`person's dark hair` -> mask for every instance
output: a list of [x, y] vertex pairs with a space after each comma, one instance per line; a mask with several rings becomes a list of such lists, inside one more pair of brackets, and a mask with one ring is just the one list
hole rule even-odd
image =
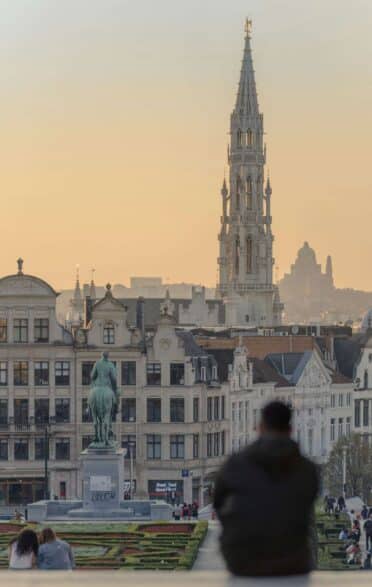
[[18, 536], [16, 542], [16, 551], [19, 556], [26, 554], [29, 554], [31, 551], [37, 556], [39, 544], [37, 534], [33, 530], [29, 529], [23, 529]]
[[280, 401], [272, 401], [265, 406], [262, 411], [262, 422], [266, 429], [270, 431], [277, 432], [289, 432], [291, 423], [291, 409], [287, 405]]
[[42, 530], [40, 534], [40, 544], [43, 544], [55, 541], [56, 539], [56, 535], [53, 529], [49, 527], [47, 527]]

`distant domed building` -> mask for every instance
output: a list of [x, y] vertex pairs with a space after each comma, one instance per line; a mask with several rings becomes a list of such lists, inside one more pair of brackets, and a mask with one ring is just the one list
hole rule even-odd
[[335, 289], [333, 277], [332, 260], [330, 256], [327, 257], [325, 272], [322, 271], [321, 264], [318, 263], [314, 249], [310, 247], [309, 243], [305, 242], [303, 246], [299, 249], [295, 263], [291, 265], [290, 272], [284, 275], [283, 279], [279, 283], [280, 295], [287, 311], [287, 315], [292, 320], [298, 320], [303, 321], [317, 319], [325, 307], [330, 308], [333, 294]]

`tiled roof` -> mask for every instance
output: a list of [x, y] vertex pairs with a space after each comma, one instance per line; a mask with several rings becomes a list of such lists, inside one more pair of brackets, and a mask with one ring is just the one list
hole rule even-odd
[[205, 356], [209, 353], [201, 348], [196, 342], [194, 336], [189, 331], [176, 330], [176, 335], [183, 341], [184, 349], [186, 356]]
[[353, 379], [355, 374], [355, 369], [360, 357], [361, 350], [368, 342], [370, 335], [369, 333], [365, 333], [361, 334], [357, 334], [350, 338], [335, 338], [334, 343], [334, 350], [336, 358], [338, 370], [341, 374], [350, 379]]
[[289, 385], [288, 381], [279, 373], [272, 367], [269, 362], [255, 358], [252, 360], [253, 364], [253, 383], [260, 383], [275, 382], [277, 385], [277, 387], [288, 387]]
[[207, 348], [209, 349], [205, 349], [208, 353], [214, 357], [217, 363], [218, 376], [220, 383], [228, 381], [229, 365], [233, 365], [233, 349], [211, 349]]
[[275, 369], [291, 384], [296, 385], [300, 378], [307, 363], [311, 356], [312, 352], [306, 351], [303, 353], [291, 353], [271, 354], [266, 357], [266, 361], [272, 364]]

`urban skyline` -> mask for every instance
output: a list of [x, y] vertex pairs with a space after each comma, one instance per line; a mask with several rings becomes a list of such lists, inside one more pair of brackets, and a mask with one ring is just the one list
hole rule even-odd
[[[110, 10], [93, 1], [88, 14], [81, 1], [74, 4], [74, 13], [61, 10], [56, 2], [27, 6], [23, 1], [4, 7], [4, 74], [8, 82], [4, 104], [4, 197], [9, 214], [18, 220], [16, 243], [13, 223], [3, 226], [1, 241], [7, 254], [3, 261], [3, 274], [12, 272], [16, 256], [24, 256], [29, 272], [46, 276], [58, 289], [70, 287], [76, 262], [83, 268], [96, 267], [100, 282], [127, 282], [130, 275], [162, 275], [170, 280], [216, 285], [217, 232], [220, 213], [220, 187], [226, 160], [228, 120], [235, 98], [243, 41], [243, 23], [248, 9], [244, 2], [236, 2], [233, 9], [208, 2], [199, 7], [196, 22], [194, 1], [180, 11], [165, 1], [155, 10], [148, 1], [139, 8], [112, 1]], [[368, 263], [369, 236], [368, 231], [370, 180], [367, 166], [371, 132], [369, 68], [370, 40], [367, 34], [371, 7], [361, 0], [351, 15], [345, 1], [324, 5], [317, 1], [304, 8], [289, 0], [279, 7], [273, 2], [252, 2], [248, 12], [253, 21], [253, 48], [260, 108], [264, 112], [269, 165], [273, 190], [273, 229], [276, 236], [275, 256], [281, 277], [288, 269], [304, 240], [308, 240], [323, 258], [332, 253], [337, 285], [372, 289], [372, 279], [358, 268]], [[110, 212], [109, 220], [102, 224], [102, 207]], [[351, 238], [353, 227], [357, 227], [357, 237]], [[349, 198], [358, 205], [347, 205]]]

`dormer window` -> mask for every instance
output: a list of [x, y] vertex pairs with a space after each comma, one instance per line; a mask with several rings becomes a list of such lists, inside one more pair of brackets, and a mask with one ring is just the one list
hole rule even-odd
[[114, 324], [111, 322], [105, 324], [103, 334], [103, 343], [106, 344], [114, 344], [115, 342], [115, 331]]

